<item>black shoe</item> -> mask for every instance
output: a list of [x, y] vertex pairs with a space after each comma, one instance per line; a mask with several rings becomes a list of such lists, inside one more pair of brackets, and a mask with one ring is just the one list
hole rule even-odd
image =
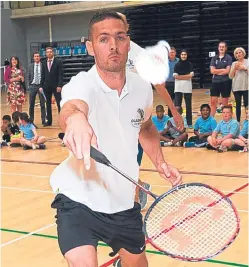
[[33, 148], [26, 145], [24, 145], [23, 148], [23, 150], [28, 150]]
[[46, 145], [44, 144], [39, 144], [38, 147], [39, 145], [39, 149], [46, 149]]
[[52, 126], [52, 123], [45, 122], [47, 123], [43, 124], [44, 127], [51, 126]]
[[22, 147], [22, 145], [18, 143], [12, 143], [11, 142], [10, 147]]
[[239, 151], [244, 149], [244, 146], [236, 145], [238, 144], [234, 144], [231, 146], [232, 147], [228, 149], [231, 151]]
[[63, 140], [65, 133], [59, 133], [58, 136], [59, 139]]
[[206, 147], [208, 150], [217, 150], [209, 144], [207, 144]]

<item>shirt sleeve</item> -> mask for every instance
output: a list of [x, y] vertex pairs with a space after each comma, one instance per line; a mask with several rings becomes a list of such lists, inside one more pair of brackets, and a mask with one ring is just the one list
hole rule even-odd
[[63, 86], [61, 94], [62, 98], [61, 103], [60, 101], [61, 108], [67, 101], [79, 99], [77, 100], [82, 100], [88, 104], [89, 108], [91, 107], [94, 99], [94, 95], [95, 89], [91, 85], [89, 81], [87, 75], [89, 75], [85, 72], [80, 72], [80, 73], [73, 77], [72, 78], [69, 83], [64, 86]]
[[148, 120], [151, 116], [153, 109], [153, 93], [151, 85], [148, 84], [148, 86], [151, 88], [147, 89], [150, 91], [148, 91], [147, 106], [145, 109], [145, 111], [144, 122]]
[[239, 123], [238, 122], [234, 122], [231, 127], [230, 130], [230, 132], [229, 133], [233, 135], [235, 138], [238, 134], [239, 130]]
[[198, 131], [199, 129], [199, 119], [197, 119], [195, 125], [194, 126], [194, 130]]
[[232, 59], [231, 55], [230, 57], [229, 55], [227, 61], [227, 66], [231, 66], [233, 62]]
[[242, 129], [240, 132], [241, 137], [242, 136], [246, 136], [244, 135], [248, 134], [248, 125], [244, 122]]
[[35, 129], [35, 126], [32, 124], [31, 123], [30, 128], [32, 131]]
[[220, 133], [221, 129], [221, 123], [218, 123], [215, 129], [214, 128], [214, 132]]
[[215, 119], [214, 118], [211, 122], [211, 127], [213, 132], [216, 128], [217, 126], [217, 123]]
[[211, 68], [212, 66], [215, 67], [215, 63], [216, 57], [214, 57], [211, 59], [210, 66]]

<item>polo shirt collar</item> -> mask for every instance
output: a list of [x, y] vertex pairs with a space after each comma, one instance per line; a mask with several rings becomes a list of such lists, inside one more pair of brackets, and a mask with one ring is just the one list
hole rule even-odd
[[[102, 90], [106, 93], [111, 93], [115, 91], [105, 84], [106, 83], [102, 80], [97, 71], [96, 66], [94, 66], [93, 69], [95, 73], [97, 80]], [[121, 96], [130, 92], [132, 88], [131, 88], [130, 84], [127, 80], [127, 78], [124, 86], [122, 89]]]

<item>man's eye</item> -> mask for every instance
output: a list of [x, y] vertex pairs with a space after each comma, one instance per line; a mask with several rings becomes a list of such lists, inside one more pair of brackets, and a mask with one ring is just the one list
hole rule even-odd
[[101, 43], [105, 43], [107, 40], [107, 38], [101, 38], [100, 41]]
[[125, 39], [125, 37], [121, 36], [119, 36], [117, 37], [119, 41], [124, 41]]

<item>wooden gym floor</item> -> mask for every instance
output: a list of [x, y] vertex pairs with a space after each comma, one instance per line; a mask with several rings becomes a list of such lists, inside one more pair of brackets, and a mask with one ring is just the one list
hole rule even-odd
[[[2, 215], [1, 226], [2, 257], [1, 262], [3, 267], [43, 267], [47, 266], [62, 267], [67, 265], [59, 250], [57, 242], [57, 235], [54, 216], [56, 212], [49, 207], [54, 197], [49, 184], [49, 176], [52, 171], [68, 154], [67, 148], [61, 146], [59, 139], [52, 139], [47, 145], [47, 150], [24, 151], [20, 148], [2, 147], [1, 152], [2, 163], [1, 168]], [[215, 151], [209, 151], [205, 149], [164, 147], [163, 152], [167, 160], [183, 173], [184, 182], [202, 182], [216, 187], [227, 194], [247, 183], [248, 165], [248, 153], [230, 152], [219, 154]], [[200, 267], [248, 266], [248, 187], [233, 195], [231, 199], [238, 209], [241, 220], [241, 231], [234, 243], [224, 252], [214, 259], [200, 263], [187, 263], [172, 259], [159, 253], [152, 246], [147, 246], [147, 254], [150, 267], [183, 267], [196, 266]], [[155, 168], [150, 162], [146, 155], [144, 155], [140, 175], [141, 179], [151, 184], [153, 193], [161, 194], [169, 189], [169, 185], [156, 173], [151, 171]], [[55, 126], [46, 128], [40, 126], [40, 108], [35, 108], [36, 119], [39, 134], [51, 138], [56, 137], [60, 131], [56, 124], [56, 109], [55, 104], [53, 108]], [[209, 102], [209, 96], [206, 90], [194, 90], [193, 97], [194, 122], [196, 120], [200, 105]], [[109, 254], [110, 248], [101, 243], [98, 249], [99, 266], [110, 260]], [[2, 115], [10, 113], [9, 108], [5, 103], [5, 96], [2, 94], [1, 109]], [[154, 107], [159, 104], [165, 104], [155, 93]], [[217, 121], [221, 119], [221, 114], [216, 114]], [[27, 103], [24, 107], [24, 112], [28, 110]], [[190, 134], [194, 130], [187, 130]]]

